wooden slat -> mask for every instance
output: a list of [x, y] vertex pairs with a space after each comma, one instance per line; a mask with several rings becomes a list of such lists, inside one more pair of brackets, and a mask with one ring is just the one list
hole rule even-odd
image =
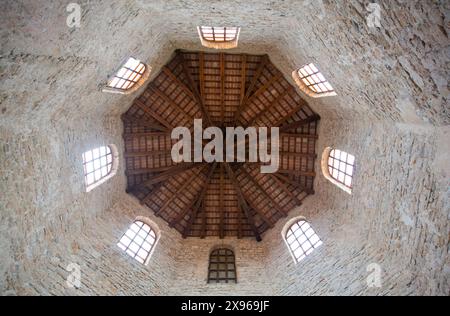
[[199, 105], [201, 111], [203, 115], [203, 120], [205, 120], [207, 125], [211, 127], [212, 123], [209, 114], [207, 111], [202, 98], [199, 93], [197, 87], [196, 87], [188, 68], [188, 67], [184, 59], [183, 53], [179, 52], [178, 54], [183, 68], [184, 73], [186, 76], [188, 80], [192, 93], [196, 99]]
[[289, 130], [298, 128], [310, 123], [314, 122], [319, 120], [320, 118], [321, 117], [316, 114], [314, 114], [302, 120], [296, 121], [292, 123], [280, 127], [280, 132], [285, 132]]
[[303, 192], [307, 192], [309, 194], [313, 194], [314, 192], [314, 191], [301, 185], [301, 184], [293, 180], [286, 176], [281, 174], [276, 173], [272, 175], [276, 177], [277, 177], [282, 181], [284, 182], [292, 185], [298, 189]]
[[268, 63], [268, 59], [267, 55], [264, 55], [261, 59], [261, 60], [260, 64], [252, 79], [244, 97], [237, 110], [235, 114], [235, 122], [239, 122], [242, 110], [245, 106], [247, 101], [255, 86], [263, 70], [267, 64]]
[[224, 102], [225, 90], [225, 60], [224, 53], [220, 53], [220, 97], [221, 111], [220, 124], [222, 125], [224, 124], [225, 106]]
[[168, 132], [168, 129], [165, 127], [156, 123], [154, 123], [144, 119], [132, 116], [129, 116], [125, 114], [121, 116], [122, 120], [125, 121], [132, 123], [136, 123], [141, 126], [144, 127], [146, 127], [164, 132]]
[[261, 241], [262, 239], [260, 234], [258, 230], [255, 225], [254, 219], [250, 212], [249, 208], [242, 192], [238, 184], [235, 176], [234, 173], [228, 163], [225, 162], [223, 163], [228, 174], [229, 178], [234, 185], [235, 189], [237, 193], [237, 196], [240, 206], [243, 210], [248, 222], [249, 223], [257, 241]]
[[277, 105], [278, 105], [281, 100], [285, 97], [292, 91], [295, 89], [291, 86], [290, 87], [279, 94], [272, 103], [268, 106], [251, 120], [247, 125], [249, 126], [253, 126], [253, 125], [256, 121], [262, 117], [271, 109]]
[[284, 216], [286, 216], [288, 212], [287, 210], [286, 210], [277, 203], [266, 191], [245, 169], [245, 167], [244, 167], [239, 170], [250, 180], [250, 181], [253, 185], [255, 187], [262, 193], [264, 197], [268, 199], [275, 209], [279, 212]]
[[[176, 191], [176, 192], [172, 194], [172, 195], [158, 210], [154, 210], [155, 215], [158, 216], [164, 211], [165, 211], [168, 206], [170, 205], [173, 200], [183, 194], [183, 191], [185, 191], [187, 187], [191, 185], [191, 182], [189, 181], [185, 181]], [[206, 165], [202, 166], [199, 172], [202, 172], [204, 168], [205, 170]]]
[[247, 57], [244, 53], [242, 56], [241, 71], [241, 78], [240, 97], [240, 104], [242, 103], [245, 96], [246, 80], [246, 76], [247, 76], [246, 72], [247, 62]]
[[269, 174], [271, 173], [267, 174], [273, 181], [275, 181], [280, 188], [291, 197], [292, 201], [293, 199], [297, 205], [301, 205], [302, 203], [300, 199], [291, 191], [288, 188], [282, 181], [273, 174]]
[[199, 166], [198, 164], [188, 163], [182, 163], [180, 164], [175, 166], [167, 171], [161, 173], [156, 176], [152, 177], [152, 178], [145, 181], [141, 184], [139, 185], [146, 185], [146, 186], [164, 181], [168, 179], [173, 176], [177, 176], [176, 175], [185, 171]]
[[155, 87], [150, 86], [149, 85], [148, 90], [162, 98], [165, 102], [169, 103], [171, 106], [175, 108], [183, 114], [189, 122], [193, 122], [194, 118], [181, 107], [174, 101], [163, 92], [159, 89]]
[[[190, 232], [191, 227], [197, 215], [199, 209], [204, 200], [205, 195], [211, 180], [213, 174], [216, 169], [217, 165], [216, 161], [211, 167], [207, 177], [207, 179], [203, 188], [191, 212], [189, 220], [182, 234], [183, 238], [187, 238], [186, 237]], [[183, 217], [180, 218], [184, 218], [184, 215]]]
[[219, 210], [220, 214], [219, 227], [219, 235], [220, 239], [224, 239], [224, 217], [225, 213], [224, 204], [224, 179], [223, 168], [223, 164], [220, 164], [220, 173], [219, 194]]
[[166, 167], [147, 168], [131, 169], [127, 169], [125, 172], [126, 175], [133, 175], [146, 174], [148, 173], [163, 172], [171, 169], [175, 166], [164, 166]]
[[151, 116], [157, 121], [168, 129], [172, 129], [173, 128], [169, 122], [160, 115], [154, 111], [147, 105], [138, 99], [136, 99], [133, 104], [134, 104]]
[[288, 169], [283, 169], [279, 168], [277, 172], [283, 174], [290, 174], [294, 175], [311, 177], [315, 177], [315, 172], [313, 171], [304, 171]]

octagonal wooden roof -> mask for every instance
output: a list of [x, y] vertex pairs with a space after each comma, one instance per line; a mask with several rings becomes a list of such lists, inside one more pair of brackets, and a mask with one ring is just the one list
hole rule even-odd
[[[270, 61], [267, 55], [256, 55], [176, 51], [174, 57], [149, 84], [145, 90], [133, 103], [127, 112], [123, 114], [127, 192], [135, 196], [157, 216], [161, 217], [185, 237], [199, 237], [216, 236], [222, 238], [234, 235], [238, 238], [253, 237], [260, 241], [261, 235], [281, 218], [285, 216], [309, 194], [313, 194], [314, 166], [316, 158], [315, 145], [317, 138], [317, 127], [320, 117], [312, 110], [280, 72]], [[280, 167], [277, 173], [261, 174], [259, 163], [186, 163], [173, 163], [171, 156], [171, 147], [177, 140], [171, 140], [171, 130], [178, 126], [193, 128], [194, 118], [202, 118], [205, 125], [222, 127], [235, 126], [280, 126]]]

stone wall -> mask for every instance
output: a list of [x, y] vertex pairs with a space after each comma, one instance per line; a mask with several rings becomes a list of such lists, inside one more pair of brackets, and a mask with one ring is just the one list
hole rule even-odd
[[[142, 294], [146, 295], [173, 294], [341, 294], [449, 294], [448, 264], [449, 198], [448, 176], [449, 130], [448, 84], [449, 8], [446, 1], [381, 1], [381, 28], [369, 28], [366, 22], [368, 1], [258, 1], [250, 5], [244, 1], [211, 2], [149, 1], [80, 1], [82, 12], [81, 29], [69, 29], [66, 24], [66, 1], [3, 1], [0, 58], [0, 263], [0, 294]], [[122, 163], [116, 176], [89, 193], [84, 192], [81, 153], [100, 144], [116, 143], [123, 158], [122, 127], [119, 117], [139, 93], [123, 96], [101, 92], [101, 87], [124, 59], [131, 55], [152, 66], [152, 78], [171, 56], [175, 48], [201, 49], [196, 31], [197, 24], [240, 25], [242, 29], [238, 48], [229, 52], [267, 53], [288, 79], [293, 69], [310, 62], [316, 63], [338, 92], [338, 97], [306, 100], [322, 116], [317, 153], [330, 145], [355, 154], [357, 161], [353, 195], [349, 195], [324, 179], [317, 163], [316, 194], [263, 236], [263, 243], [246, 240], [183, 239], [125, 193], [125, 179]], [[135, 216], [147, 214], [160, 228], [162, 237], [147, 267], [142, 267], [119, 251], [115, 244]], [[325, 244], [300, 264], [294, 265], [280, 234], [284, 224], [291, 216], [305, 215]], [[212, 246], [226, 244], [236, 250], [238, 285], [206, 285], [207, 258]], [[82, 287], [78, 291], [67, 288], [65, 281], [69, 272], [64, 270], [71, 261], [82, 267]], [[383, 268], [381, 289], [366, 287], [367, 266], [376, 262]]]

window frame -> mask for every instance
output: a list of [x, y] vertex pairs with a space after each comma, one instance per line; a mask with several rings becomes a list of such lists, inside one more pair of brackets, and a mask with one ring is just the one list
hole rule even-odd
[[[310, 222], [303, 217], [304, 216], [300, 216], [292, 219], [286, 223], [284, 228], [282, 232], [282, 237], [295, 264], [301, 263], [304, 259], [310, 255], [316, 250], [324, 244], [322, 240], [314, 229]], [[292, 232], [294, 235], [295, 239], [299, 244], [298, 248], [292, 249], [292, 243], [288, 243], [288, 235], [292, 228], [296, 224], [297, 224], [302, 233], [309, 242], [311, 244], [311, 248], [307, 249], [307, 251], [311, 249], [313, 250], [310, 253], [306, 254], [306, 251], [303, 250], [302, 245], [293, 231]], [[306, 235], [301, 226], [304, 224], [298, 224], [301, 222], [307, 223], [309, 226], [309, 228], [305, 230], [311, 229], [314, 234], [309, 237]], [[301, 248], [303, 254], [298, 259], [294, 252], [299, 248]], [[318, 240], [314, 245], [310, 240], [310, 237], [314, 236], [317, 236]]]
[[[116, 175], [119, 165], [119, 155], [117, 147], [113, 144], [109, 144], [105, 145], [101, 145], [84, 151], [82, 155], [83, 176], [84, 180], [85, 192], [89, 192], [107, 181]], [[89, 161], [85, 161], [85, 154], [89, 152], [93, 152], [93, 151], [101, 148], [105, 147], [110, 149], [110, 153], [112, 158], [111, 164], [111, 168], [107, 174], [96, 181], [92, 183], [88, 184], [86, 176], [91, 173], [102, 168], [102, 167], [95, 169], [95, 166], [92, 172], [87, 172], [86, 164], [90, 162], [95, 160], [98, 158], [93, 158]], [[99, 156], [98, 160], [99, 159], [104, 156]], [[108, 154], [104, 155], [107, 156]]]
[[[354, 188], [354, 179], [357, 168], [356, 162], [356, 158], [353, 154], [349, 154], [349, 153], [343, 150], [332, 147], [327, 147], [323, 150], [321, 164], [322, 173], [326, 179], [340, 188], [351, 195]], [[330, 155], [333, 150], [338, 150], [354, 157], [354, 160], [352, 166], [353, 169], [351, 177], [351, 186], [347, 186], [344, 179], [344, 183], [337, 179], [330, 173], [329, 166], [329, 161]], [[350, 165], [349, 163], [345, 165]], [[331, 158], [335, 159], [334, 157]]]
[[[236, 257], [234, 252], [231, 248], [225, 247], [219, 247], [212, 250], [209, 255], [207, 282], [209, 284], [220, 284], [237, 283]], [[218, 258], [217, 261], [212, 262], [212, 259], [216, 259], [214, 257], [220, 258], [221, 257], [225, 257], [225, 261], [221, 261]], [[220, 272], [225, 272], [226, 276], [225, 278], [220, 278]], [[226, 269], [220, 269], [220, 264], [226, 264]], [[232, 256], [232, 267], [230, 270], [229, 266], [231, 263], [228, 259]], [[212, 264], [216, 264], [217, 268], [212, 270]], [[230, 271], [234, 273], [234, 277], [230, 277], [229, 275]], [[216, 277], [211, 276], [212, 273], [216, 273]], [[224, 251], [226, 252], [223, 255], [219, 252]]]
[[[241, 29], [241, 27], [230, 27], [210, 26], [206, 26], [202, 25], [197, 27], [198, 35], [199, 35], [201, 43], [204, 47], [218, 49], [226, 49], [237, 48]], [[224, 40], [222, 41], [212, 40], [207, 38], [204, 33], [204, 28], [210, 28], [212, 32], [214, 38], [215, 38], [216, 30], [214, 29], [223, 29], [224, 33]], [[226, 30], [227, 28], [231, 29], [235, 29], [235, 33], [233, 39], [229, 40], [226, 39]]]
[[[306, 94], [311, 97], [316, 98], [324, 97], [337, 96], [336, 90], [334, 88], [329, 82], [327, 78], [320, 69], [313, 63], [308, 63], [298, 68], [292, 72], [292, 76], [298, 87]], [[317, 92], [311, 89], [310, 86], [320, 83], [325, 83], [325, 82], [329, 84], [332, 90], [325, 92]], [[313, 84], [308, 80], [307, 81], [311, 83], [307, 86], [302, 79], [309, 78], [314, 75], [320, 75], [324, 78], [323, 82], [319, 77], [320, 80], [321, 81]], [[308, 74], [305, 78], [305, 75], [300, 76], [299, 72], [307, 66], [310, 67], [311, 64], [317, 69], [317, 73], [312, 68], [313, 74]]]
[[[151, 67], [147, 64], [140, 60], [132, 56], [130, 56], [121, 62], [120, 66], [115, 70], [113, 74], [109, 76], [105, 84], [103, 85], [102, 92], [105, 92], [121, 94], [130, 94], [142, 87], [149, 77], [151, 72]], [[140, 75], [141, 77], [136, 81], [131, 80], [124, 78], [123, 79], [130, 82], [135, 82], [132, 86], [125, 89], [111, 86], [109, 84], [116, 78], [121, 78], [118, 73], [123, 69], [127, 69], [135, 73], [133, 79], [137, 76], [136, 74], [137, 72], [127, 67], [126, 66], [130, 59], [133, 59], [139, 62], [138, 66], [134, 68], [137, 69], [142, 65], [144, 66], [144, 71]]]
[[[117, 248], [121, 251], [121, 253], [125, 254], [127, 258], [133, 259], [133, 261], [143, 265], [147, 266], [154, 251], [159, 240], [160, 235], [159, 231], [155, 225], [151, 221], [145, 217], [139, 216], [130, 224], [125, 232], [121, 236], [116, 244]], [[134, 241], [141, 231], [143, 229], [144, 225], [148, 226], [150, 230], [145, 238], [138, 236], [143, 239], [143, 240], [138, 249], [133, 256], [127, 252], [130, 246]], [[138, 232], [133, 231], [132, 226], [138, 222], [143, 223], [139, 228]], [[138, 255], [138, 253], [142, 248], [147, 254], [145, 259]], [[127, 247], [122, 241], [125, 235], [129, 240], [130, 238], [130, 242]], [[151, 237], [154, 239], [153, 243], [147, 242], [147, 237], [152, 235], [150, 234], [153, 233], [154, 237]], [[145, 242], [151, 245], [149, 251], [142, 247]], [[132, 240], [127, 234], [131, 229], [135, 234]], [[135, 257], [137, 256], [144, 261], [142, 263]], [[118, 244], [122, 244], [126, 249], [124, 249]]]

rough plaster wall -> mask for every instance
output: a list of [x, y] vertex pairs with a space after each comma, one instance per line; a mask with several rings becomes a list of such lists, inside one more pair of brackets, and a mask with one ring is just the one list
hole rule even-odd
[[[226, 238], [222, 240], [215, 238], [208, 238], [201, 240], [190, 238], [182, 241], [181, 246], [175, 254], [177, 265], [177, 274], [170, 294], [175, 295], [268, 295], [274, 295], [274, 289], [267, 274], [265, 263], [266, 253], [266, 244], [257, 242], [253, 239], [247, 239]], [[237, 283], [221, 284], [207, 284], [207, 275], [210, 252], [216, 247], [220, 247], [224, 246], [233, 250], [235, 254], [237, 277]]]
[[[448, 128], [438, 126], [449, 125], [448, 100], [448, 4], [444, 1], [381, 1], [382, 29], [369, 29], [366, 24], [365, 1], [259, 1], [251, 4], [241, 1], [118, 1], [80, 1], [83, 11], [82, 28], [70, 29], [65, 25], [67, 1], [3, 1], [0, 16], [2, 20], [0, 58], [0, 169], [2, 195], [0, 199], [0, 293], [21, 294], [71, 294], [64, 286], [66, 273], [63, 269], [70, 259], [80, 263], [85, 274], [85, 287], [74, 294], [187, 294], [192, 284], [196, 284], [195, 294], [223, 293], [278, 294], [449, 294], [448, 239], [448, 151]], [[132, 54], [151, 65], [153, 77], [176, 48], [200, 49], [195, 26], [212, 24], [241, 25], [240, 47], [229, 52], [267, 53], [288, 79], [292, 70], [311, 60], [318, 65], [338, 91], [338, 98], [306, 99], [322, 117], [318, 153], [330, 144], [355, 154], [359, 164], [354, 193], [351, 197], [324, 180], [317, 169], [316, 195], [306, 200], [304, 206], [292, 214], [306, 214], [326, 244], [304, 262], [294, 267], [280, 235], [282, 222], [266, 234], [262, 244], [246, 241], [224, 241], [237, 249], [239, 283], [235, 286], [205, 286], [207, 254], [215, 242], [211, 240], [181, 240], [162, 224], [163, 237], [148, 269], [137, 266], [116, 252], [115, 243], [135, 214], [145, 212], [124, 193], [123, 164], [114, 178], [88, 194], [84, 192], [80, 159], [82, 151], [101, 143], [115, 143], [123, 153], [119, 115], [127, 109], [138, 92], [128, 96], [101, 93], [100, 88], [124, 58]], [[384, 271], [383, 288], [376, 290], [365, 287], [366, 265], [372, 262], [380, 263]]]
[[[315, 185], [316, 194], [306, 200], [304, 205], [292, 211], [292, 217], [299, 215], [306, 217], [323, 240], [324, 245], [299, 264], [294, 264], [280, 235], [283, 226], [289, 219], [281, 221], [264, 236], [268, 248], [267, 267], [280, 294], [297, 295], [386, 295], [431, 294], [446, 295], [450, 292], [448, 242], [449, 223], [448, 219], [449, 205], [448, 168], [450, 164], [439, 159], [444, 152], [448, 152], [449, 128], [430, 128], [421, 130], [421, 126], [366, 124], [355, 123], [342, 127], [340, 122], [322, 120], [320, 128], [335, 131], [319, 138], [318, 152], [331, 145], [354, 154], [357, 162], [353, 191], [351, 196], [330, 183], [321, 175], [320, 164], [316, 166], [318, 175]], [[382, 288], [368, 288], [366, 280], [370, 273], [366, 269], [370, 263], [378, 263], [382, 270]]]

